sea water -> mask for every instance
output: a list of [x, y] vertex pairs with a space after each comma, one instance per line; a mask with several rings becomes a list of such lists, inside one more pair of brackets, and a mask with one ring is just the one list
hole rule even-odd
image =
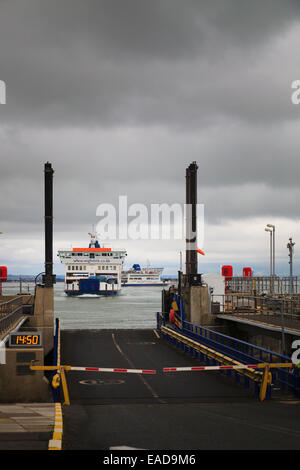
[[[57, 282], [54, 287], [54, 314], [61, 319], [61, 329], [135, 329], [139, 328], [144, 329], [155, 328], [156, 324], [156, 312], [161, 311], [162, 287], [123, 287], [121, 291], [118, 295], [111, 297], [85, 295], [77, 297], [69, 297], [64, 293], [64, 282]], [[203, 275], [203, 280], [214, 289], [214, 295], [220, 295], [224, 294], [224, 280], [220, 275], [216, 274]], [[3, 294], [10, 295], [19, 292], [20, 287], [18, 282], [12, 282], [3, 284]], [[23, 283], [22, 288], [23, 293], [34, 292], [34, 283]]]

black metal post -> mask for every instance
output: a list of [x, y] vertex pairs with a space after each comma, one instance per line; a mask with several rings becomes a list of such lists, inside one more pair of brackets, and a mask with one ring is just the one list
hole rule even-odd
[[188, 246], [191, 229], [190, 212], [190, 173], [189, 168], [186, 168], [186, 277], [187, 281], [190, 273], [190, 253], [189, 246]]
[[51, 163], [47, 162], [44, 167], [44, 181], [45, 199], [44, 197], [45, 205], [45, 274], [43, 278], [44, 283], [45, 287], [52, 287], [55, 282], [55, 277], [53, 274], [53, 175], [54, 171], [52, 167]]
[[197, 274], [198, 270], [197, 255], [197, 245], [196, 247], [197, 239], [197, 173], [198, 167], [196, 162], [192, 162], [186, 170], [186, 203], [187, 209], [186, 232], [186, 274], [188, 279], [190, 274]]

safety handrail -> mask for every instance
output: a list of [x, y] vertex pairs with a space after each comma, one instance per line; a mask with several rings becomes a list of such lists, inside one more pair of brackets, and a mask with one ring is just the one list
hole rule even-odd
[[[199, 325], [183, 320], [180, 328], [175, 324], [174, 328], [178, 328], [182, 334], [206, 346], [211, 347], [220, 353], [225, 354], [242, 363], [247, 364], [251, 364], [255, 360], [262, 362], [271, 363], [275, 362], [284, 363], [288, 363], [292, 360], [287, 356], [281, 354], [267, 349], [229, 336]], [[284, 389], [286, 387], [291, 389], [298, 395], [300, 395], [300, 379], [298, 370], [291, 373], [286, 369], [277, 368], [276, 373], [277, 380]], [[166, 325], [167, 313], [161, 313], [160, 325]]]
[[18, 297], [12, 299], [8, 301], [0, 303], [0, 313], [1, 315], [11, 313], [18, 308], [23, 305], [23, 301], [22, 296], [18, 296]]

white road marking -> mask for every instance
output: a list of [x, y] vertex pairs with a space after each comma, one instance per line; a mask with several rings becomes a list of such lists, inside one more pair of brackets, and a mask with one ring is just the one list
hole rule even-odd
[[[138, 376], [143, 383], [150, 392], [154, 398], [155, 398], [161, 403], [165, 404], [166, 402], [160, 398], [159, 397], [158, 395], [151, 386], [145, 379], [144, 376], [140, 375], [138, 375]], [[133, 368], [135, 368], [135, 366], [132, 362], [122, 350], [116, 341], [115, 335], [116, 334], [112, 333], [112, 338], [115, 346], [119, 352], [125, 359], [130, 365]]]

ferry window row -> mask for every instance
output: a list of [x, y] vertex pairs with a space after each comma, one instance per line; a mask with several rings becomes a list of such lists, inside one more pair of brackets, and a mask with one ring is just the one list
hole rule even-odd
[[89, 252], [85, 253], [75, 252], [71, 254], [74, 257], [80, 257], [85, 256], [83, 257], [88, 257], [92, 255], [94, 256], [92, 257], [98, 256], [96, 257], [108, 256], [112, 256], [116, 257], [117, 255], [110, 252], [96, 253], [91, 253]]
[[86, 270], [86, 266], [78, 265], [75, 266], [74, 264], [73, 266], [69, 266], [67, 267], [69, 271], [70, 270]]
[[[83, 271], [81, 270], [86, 270], [86, 266], [78, 265], [74, 265], [70, 266], [70, 265], [67, 267], [68, 271], [74, 270], [78, 270]], [[98, 270], [116, 270], [117, 268], [117, 266], [111, 265], [107, 265], [105, 266], [98, 266]]]
[[117, 266], [109, 265], [105, 265], [107, 266], [98, 266], [98, 270], [116, 270], [117, 268]]

